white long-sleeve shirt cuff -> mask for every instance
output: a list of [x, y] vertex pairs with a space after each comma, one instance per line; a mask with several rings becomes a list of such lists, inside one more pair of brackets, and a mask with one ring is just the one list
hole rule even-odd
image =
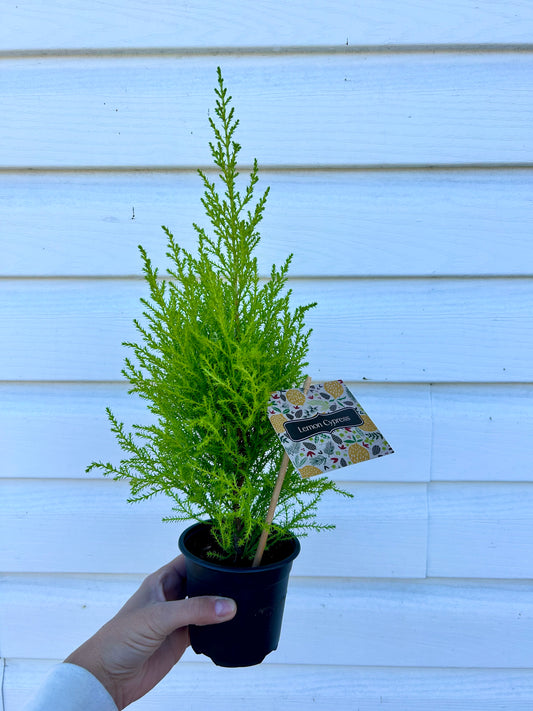
[[68, 663], [61, 663], [52, 668], [41, 687], [24, 707], [23, 711], [118, 711], [112, 697], [102, 684], [87, 669]]

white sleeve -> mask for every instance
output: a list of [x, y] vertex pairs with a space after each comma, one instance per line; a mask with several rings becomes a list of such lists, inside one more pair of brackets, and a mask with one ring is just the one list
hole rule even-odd
[[90, 672], [83, 668], [69, 663], [62, 663], [52, 668], [41, 687], [24, 707], [22, 711], [118, 711], [116, 706], [110, 694], [98, 680]]

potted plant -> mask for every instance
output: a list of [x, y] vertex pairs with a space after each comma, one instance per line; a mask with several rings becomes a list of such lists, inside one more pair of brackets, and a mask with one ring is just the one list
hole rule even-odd
[[223, 626], [191, 628], [191, 641], [194, 651], [205, 653], [222, 666], [255, 665], [277, 646], [289, 570], [300, 548], [296, 534], [333, 527], [316, 521], [317, 505], [325, 491], [344, 493], [327, 477], [308, 479], [290, 468], [283, 483], [274, 520], [269, 524], [266, 551], [260, 566], [252, 567], [284, 452], [269, 420], [266, 408], [272, 391], [292, 389], [295, 393], [304, 379], [310, 331], [305, 328], [304, 315], [314, 304], [292, 307], [287, 281], [291, 254], [280, 267], [273, 266], [268, 279], [261, 280], [254, 251], [259, 241], [258, 226], [263, 216], [268, 189], [255, 201], [254, 191], [258, 178], [257, 160], [245, 185], [239, 191], [238, 155], [241, 148], [234, 138], [238, 124], [219, 68], [215, 112], [217, 120], [209, 119], [214, 136], [210, 148], [224, 194], [220, 195], [215, 181], [199, 170], [204, 189], [202, 202], [212, 230], [194, 224], [198, 240], [195, 254], [180, 247], [169, 229], [162, 227], [167, 237], [169, 266], [163, 279], [143, 248], [139, 246], [148, 293], [143, 300], [143, 320], [134, 320], [139, 342], [123, 344], [130, 350], [123, 371], [132, 392], [143, 398], [154, 418], [150, 425], [135, 425], [129, 432], [108, 407], [108, 419], [126, 457], [116, 465], [96, 461], [87, 469], [100, 468], [104, 474], [130, 481], [132, 503], [163, 493], [172, 500], [172, 512], [165, 521], [197, 520], [180, 538], [180, 547], [187, 559], [188, 595], [215, 594], [233, 597], [239, 606], [235, 619]]

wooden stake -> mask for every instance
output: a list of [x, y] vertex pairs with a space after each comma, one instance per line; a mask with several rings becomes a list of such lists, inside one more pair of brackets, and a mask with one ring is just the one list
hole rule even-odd
[[[285, 451], [282, 461], [265, 521], [265, 526], [262, 532], [252, 566], [254, 568], [260, 565], [267, 541], [269, 533], [270, 526], [273, 520], [275, 511], [288, 467], [289, 463], [289, 457]], [[311, 377], [307, 377], [303, 387], [303, 392], [306, 396], [312, 381]]]

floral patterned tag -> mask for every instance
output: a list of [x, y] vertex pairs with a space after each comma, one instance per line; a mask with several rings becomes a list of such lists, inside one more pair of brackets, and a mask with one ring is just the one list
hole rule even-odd
[[390, 454], [394, 451], [341, 379], [310, 386], [307, 394], [296, 388], [272, 393], [268, 408], [269, 419], [295, 468], [305, 477], [322, 474], [330, 470]]

